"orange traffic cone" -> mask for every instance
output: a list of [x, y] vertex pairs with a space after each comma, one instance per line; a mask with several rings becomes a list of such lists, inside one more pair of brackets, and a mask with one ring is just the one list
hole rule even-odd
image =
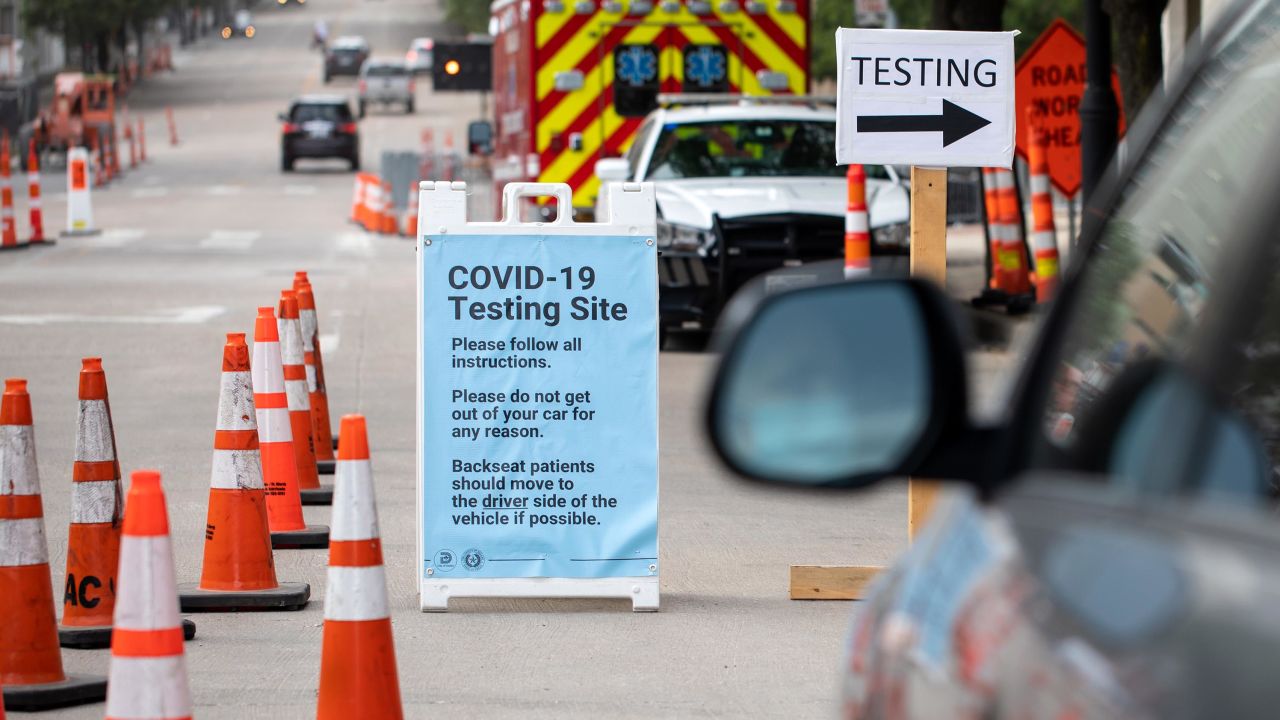
[[305, 271], [296, 271], [293, 286], [297, 295], [308, 384], [317, 470], [319, 474], [333, 474], [335, 470], [334, 439], [330, 429], [327, 399], [324, 388], [322, 367], [319, 346], [318, 321], [313, 292]]
[[1030, 177], [1032, 216], [1033, 220], [1032, 245], [1035, 270], [1034, 279], [1036, 299], [1037, 303], [1048, 303], [1056, 296], [1060, 273], [1059, 268], [1060, 263], [1047, 158], [1048, 150], [1048, 140], [1036, 114], [1028, 108], [1028, 123], [1030, 138], [1028, 149], [1028, 166]]
[[361, 213], [364, 200], [365, 180], [365, 173], [356, 173], [354, 180], [351, 213], [348, 221], [358, 224], [361, 224]]
[[65, 647], [88, 649], [109, 647], [114, 609], [122, 514], [120, 475], [105, 376], [100, 357], [82, 359], [78, 395], [79, 403], [73, 475], [72, 515], [69, 530], [62, 624], [59, 629], [60, 642]]
[[145, 127], [143, 118], [139, 117], [137, 123], [137, 137], [139, 148], [139, 163], [145, 163], [147, 159], [146, 152], [145, 131]]
[[365, 420], [361, 414], [342, 417], [333, 517], [333, 537], [330, 548], [317, 716], [318, 720], [343, 720], [360, 717], [394, 720], [403, 717], [371, 470]]
[[173, 110], [171, 106], [166, 106], [165, 110], [168, 127], [171, 146], [177, 146], [179, 142], [175, 119]]
[[314, 430], [310, 402], [310, 394], [297, 295], [291, 288], [281, 291], [278, 325], [281, 345], [282, 359], [295, 456], [297, 464], [301, 499], [305, 505], [326, 505], [332, 502], [332, 488], [320, 485], [316, 460]]
[[419, 188], [417, 183], [411, 183], [409, 191], [408, 206], [404, 221], [404, 226], [403, 234], [407, 237], [414, 238], [417, 234], [419, 207]]
[[31, 229], [30, 244], [53, 243], [54, 238], [46, 238], [44, 233], [41, 194], [41, 186], [38, 154], [34, 137], [29, 141], [28, 158], [28, 190], [29, 224]]
[[273, 307], [259, 307], [256, 321], [251, 371], [269, 525], [273, 548], [323, 548], [328, 546], [328, 526], [307, 525], [303, 519], [298, 483], [298, 474], [282, 360], [278, 326]]
[[388, 180], [384, 180], [382, 193], [383, 203], [383, 210], [379, 232], [383, 234], [395, 235], [398, 231], [394, 205], [392, 183]]
[[179, 586], [179, 598], [182, 611], [298, 610], [307, 605], [311, 587], [305, 583], [279, 583], [276, 576], [268, 522], [253, 398], [249, 353], [244, 333], [228, 333], [222, 361], [221, 388], [215, 437], [202, 575], [199, 583], [186, 583]]
[[175, 581], [175, 572], [165, 499], [159, 473], [151, 469], [132, 472], [124, 518], [117, 606], [115, 611], [106, 717], [112, 719], [164, 718], [168, 720], [190, 720], [192, 712]]
[[849, 279], [868, 276], [871, 271], [871, 237], [869, 231], [869, 218], [866, 200], [866, 175], [864, 166], [860, 164], [850, 164], [846, 174], [847, 188], [847, 201], [845, 221], [845, 253], [844, 278]]
[[17, 247], [16, 225], [10, 163], [11, 163], [9, 135], [6, 130], [0, 140], [0, 247], [10, 248]]
[[101, 701], [106, 695], [106, 678], [65, 675], [62, 667], [44, 528], [30, 399], [25, 379], [9, 378], [0, 401], [0, 575], [0, 596], [5, 604], [0, 616], [0, 682], [3, 686], [3, 705], [10, 710], [33, 711]]

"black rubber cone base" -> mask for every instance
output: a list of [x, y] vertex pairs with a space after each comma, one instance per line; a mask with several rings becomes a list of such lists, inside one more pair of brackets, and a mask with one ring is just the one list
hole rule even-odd
[[[111, 646], [112, 626], [89, 626], [83, 627], [65, 626], [59, 625], [59, 632], [60, 645], [65, 648], [80, 649], [105, 649]], [[195, 623], [185, 618], [182, 622], [185, 640], [192, 640], [196, 633]]]
[[318, 488], [304, 489], [300, 489], [301, 504], [305, 506], [327, 506], [332, 504], [333, 492], [333, 486], [322, 486]]
[[267, 590], [231, 591], [201, 590], [196, 583], [184, 583], [178, 585], [180, 607], [183, 612], [298, 611], [306, 606], [310, 597], [310, 585], [305, 583], [280, 583], [276, 588]]
[[27, 685], [6, 685], [3, 689], [3, 700], [5, 711], [35, 712], [105, 701], [107, 681], [105, 677], [85, 675], [69, 675], [62, 681], [50, 683]]
[[317, 460], [317, 470], [320, 475], [331, 475], [335, 474], [336, 468], [336, 460]]
[[337, 450], [339, 446], [339, 433], [336, 432], [332, 434], [332, 449]]
[[287, 532], [271, 532], [272, 549], [323, 549], [329, 547], [329, 527], [325, 525], [308, 525], [303, 530]]
[[29, 243], [15, 243], [17, 244], [8, 245], [0, 244], [0, 251], [9, 250], [16, 250], [25, 249], [29, 247]]

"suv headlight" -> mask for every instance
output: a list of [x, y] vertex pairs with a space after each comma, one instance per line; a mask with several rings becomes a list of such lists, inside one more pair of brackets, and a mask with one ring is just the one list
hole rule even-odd
[[894, 223], [870, 230], [874, 245], [905, 248], [909, 245], [910, 237], [910, 223]]
[[671, 223], [659, 219], [657, 225], [657, 244], [659, 248], [687, 252], [699, 252], [704, 253], [713, 243], [713, 233], [709, 230], [704, 230]]

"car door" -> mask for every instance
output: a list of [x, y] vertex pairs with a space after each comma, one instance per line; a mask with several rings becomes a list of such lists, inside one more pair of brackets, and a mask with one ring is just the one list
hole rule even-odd
[[1276, 128], [1280, 114], [1280, 2], [1257, 3], [1233, 21], [1181, 92], [1130, 170], [1046, 327], [1012, 412], [1005, 444], [1009, 481], [990, 504], [962, 494], [946, 504], [855, 620], [843, 697], [850, 717], [1116, 717], [1131, 718], [1274, 717], [1280, 694], [1268, 660], [1280, 652], [1280, 533], [1274, 511], [1275, 468], [1280, 467], [1280, 305], [1274, 199], [1280, 192]]

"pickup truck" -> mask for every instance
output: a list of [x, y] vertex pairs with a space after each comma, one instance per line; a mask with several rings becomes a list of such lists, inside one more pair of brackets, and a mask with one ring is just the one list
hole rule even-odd
[[358, 113], [361, 118], [365, 117], [367, 106], [372, 103], [403, 105], [406, 114], [413, 114], [416, 84], [412, 73], [403, 60], [392, 60], [370, 59], [365, 62], [359, 71], [358, 92]]

